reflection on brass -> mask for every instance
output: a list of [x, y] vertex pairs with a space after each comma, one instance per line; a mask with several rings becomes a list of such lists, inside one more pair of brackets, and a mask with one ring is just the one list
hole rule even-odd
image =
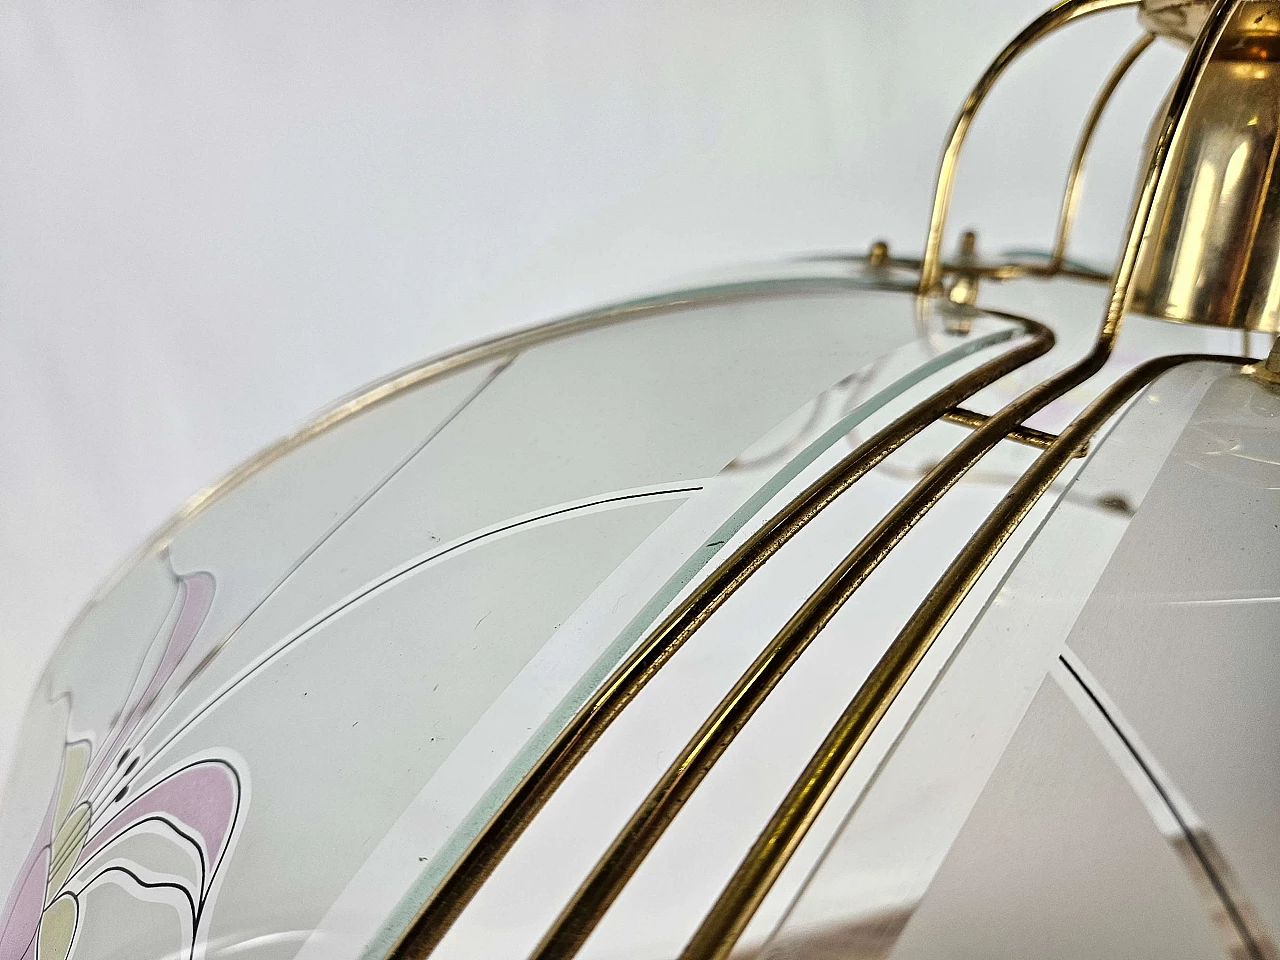
[[1192, 43], [1201, 32], [1212, 6], [1212, 0], [1142, 0], [1139, 21], [1148, 29], [1155, 33], [1188, 45]]
[[[486, 825], [423, 906], [404, 935], [388, 955], [388, 960], [420, 960], [430, 954], [540, 809], [609, 725], [688, 639], [774, 554], [833, 501], [895, 450], [961, 401], [1048, 351], [1055, 340], [1050, 330], [1037, 323], [1012, 317], [1032, 335], [1028, 341], [960, 377], [902, 415], [843, 458], [753, 533], [648, 635], [581, 708]], [[572, 956], [650, 847], [671, 817], [647, 824], [653, 832], [632, 836], [630, 857], [610, 860], [610, 868], [598, 879], [590, 902], [578, 896], [574, 924], [552, 942], [543, 941], [539, 956]], [[677, 800], [668, 792], [663, 808], [673, 815], [687, 792]], [[697, 781], [684, 780], [690, 791]]]
[[1151, 45], [1155, 37], [1154, 33], [1146, 33], [1131, 46], [1110, 73], [1094, 100], [1080, 133], [1070, 166], [1060, 205], [1058, 224], [1054, 247], [1048, 263], [1042, 269], [1050, 276], [1061, 270], [1065, 261], [1069, 237], [1078, 206], [1083, 183], [1083, 170], [1096, 128], [1118, 85], [1142, 53]]
[[1275, 176], [1280, 127], [1280, 6], [1258, 0], [1240, 2], [1214, 49], [1189, 104], [1186, 118], [1173, 143], [1171, 161], [1159, 186], [1150, 234], [1145, 238], [1136, 273], [1131, 310], [1167, 320], [1275, 332], [1280, 330], [1280, 177]]
[[[1006, 439], [1034, 448], [1045, 449], [1057, 439], [1056, 435], [1022, 425], [1017, 425], [1006, 434]], [[942, 420], [973, 429], [980, 427], [988, 420], [988, 416], [960, 407], [955, 407], [943, 414]], [[1077, 458], [1085, 456], [1088, 448], [1086, 444], [1074, 453]]]
[[1030, 24], [1009, 43], [991, 63], [970, 92], [954, 122], [948, 136], [939, 167], [919, 283], [919, 294], [924, 295], [935, 293], [942, 276], [941, 254], [943, 239], [959, 156], [967, 133], [979, 108], [995, 83], [1011, 63], [1037, 41], [1074, 20], [1109, 9], [1137, 4], [1138, 0], [1061, 0]]

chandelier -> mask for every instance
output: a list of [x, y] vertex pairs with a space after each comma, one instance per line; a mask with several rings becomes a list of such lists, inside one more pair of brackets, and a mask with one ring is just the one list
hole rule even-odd
[[[1273, 960], [1280, 907], [1280, 347], [1280, 257], [1280, 6], [1260, 0], [1061, 0], [1015, 37], [978, 79], [946, 137], [922, 255], [903, 256], [894, 243], [737, 272], [701, 287], [614, 305], [490, 340], [402, 370], [346, 399], [191, 500], [101, 589], [69, 629], [32, 698], [0, 819], [0, 960], [352, 960], [641, 958], [1220, 957]], [[1102, 85], [1079, 135], [1047, 253], [987, 258], [970, 230], [946, 257], [948, 208], [967, 131], [987, 96], [1016, 57], [1060, 27], [1127, 6], [1141, 32]], [[1178, 44], [1187, 56], [1149, 130], [1121, 253], [1108, 270], [1073, 261], [1068, 249], [1094, 130], [1125, 73], [1154, 42]]]

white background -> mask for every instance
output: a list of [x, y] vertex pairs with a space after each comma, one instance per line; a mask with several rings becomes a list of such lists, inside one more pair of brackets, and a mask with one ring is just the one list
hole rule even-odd
[[[185, 498], [334, 398], [393, 368], [501, 330], [670, 284], [709, 268], [812, 251], [859, 248], [884, 235], [900, 250], [919, 250], [939, 145], [952, 114], [983, 65], [1040, 8], [1031, 1], [838, 0], [702, 2], [273, 2], [54, 4], [17, 0], [0, 9], [0, 771], [7, 767], [18, 717], [47, 654], [92, 588]], [[1044, 43], [1002, 86], [972, 133], [953, 224], [980, 224], [986, 248], [1045, 247], [1077, 125], [1110, 64], [1137, 32], [1130, 12], [1100, 16]], [[1126, 213], [1138, 145], [1180, 55], [1161, 43], [1140, 64], [1103, 126], [1075, 251], [1109, 263]]]

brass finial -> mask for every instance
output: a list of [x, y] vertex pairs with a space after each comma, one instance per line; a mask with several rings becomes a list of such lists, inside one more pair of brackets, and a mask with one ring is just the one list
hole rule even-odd
[[[977, 249], [978, 240], [976, 232], [972, 229], [962, 232], [958, 246], [955, 275], [947, 290], [947, 297], [953, 303], [969, 306], [976, 302], [979, 290], [980, 266]], [[969, 332], [969, 322], [967, 318], [961, 319], [957, 318], [953, 323], [962, 325], [963, 329], [955, 332]], [[953, 328], [950, 322], [947, 327]]]

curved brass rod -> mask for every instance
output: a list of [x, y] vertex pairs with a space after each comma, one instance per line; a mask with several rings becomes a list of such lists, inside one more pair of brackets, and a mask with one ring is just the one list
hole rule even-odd
[[[681, 955], [680, 960], [724, 960], [834, 788], [917, 661], [903, 645], [925, 636], [918, 629], [926, 609], [938, 612], [940, 596], [949, 604], [948, 618], [981, 572], [978, 568], [970, 581], [952, 571], [970, 571], [975, 553], [994, 543], [992, 556], [1002, 543], [989, 540], [999, 516], [1007, 515], [1007, 505], [1028, 497], [1027, 510], [1040, 494], [1025, 477], [1012, 488], [899, 635], [855, 699], [857, 716], [844, 734], [840, 725], [829, 736], [840, 739], [840, 751], [827, 761], [820, 750], [772, 818]], [[1126, 241], [1096, 345], [1086, 358], [1026, 393], [994, 415], [916, 485], [909, 502], [968, 445], [974, 445], [992, 426], [1005, 431], [1098, 370], [1109, 356], [1122, 319], [1139, 250], [1172, 143], [1195, 88], [1233, 10], [1241, 0], [1217, 0], [1188, 56], [1170, 96], [1164, 120], [1157, 130], [1148, 164], [1140, 185]], [[853, 553], [811, 597], [775, 641], [791, 631], [803, 634], [820, 630], [852, 592], [847, 564]], [[1088, 433], [1068, 430], [1034, 465], [1064, 456], [1068, 460]], [[1158, 358], [1143, 365], [1138, 370], [1167, 369]], [[822, 766], [818, 780], [809, 780], [815, 766]], [[921, 657], [932, 639], [929, 635], [919, 653]], [[1136, 370], [1119, 382], [1131, 383]], [[1026, 514], [1017, 513], [1013, 526]], [[1101, 397], [1089, 410], [1104, 402]], [[927, 510], [931, 500], [920, 503]]]
[[[1010, 431], [1005, 438], [1022, 445], [1040, 449], [1046, 448], [1056, 439], [1056, 435], [1025, 426], [1019, 426]], [[973, 429], [981, 426], [987, 419], [986, 415], [961, 407], [956, 407], [946, 412], [942, 419], [948, 422]]]
[[[1086, 357], [1028, 391], [989, 418], [927, 473], [893, 509], [863, 538], [775, 636], [728, 693], [660, 779], [543, 938], [530, 960], [564, 960], [574, 955], [682, 806], [753, 714], [832, 617], [909, 531], [982, 457], [1023, 421], [1098, 371], [1108, 361], [1121, 321], [1138, 250], [1174, 132], [1206, 59], [1209, 43], [1203, 39], [1194, 47], [1170, 99], [1167, 118], [1157, 135], [1095, 346]], [[689, 952], [687, 960], [724, 957], [759, 902], [750, 900], [740, 926], [727, 928], [732, 937], [711, 952]], [[1049, 12], [1064, 15], [1071, 6], [1077, 17], [1104, 7], [1063, 3]], [[1021, 36], [1048, 32], [1049, 14], [1039, 19], [1040, 33], [1028, 28]], [[760, 899], [776, 875], [761, 875]], [[705, 951], [718, 934], [706, 934], [697, 949]], [[713, 911], [719, 924], [729, 915]]]
[[681, 956], [681, 960], [725, 958], [752, 915], [833, 790], [945, 624], [1009, 537], [1079, 449], [1135, 394], [1162, 373], [1192, 360], [1246, 364], [1248, 358], [1211, 355], [1179, 355], [1156, 358], [1133, 369], [1098, 397], [1023, 474], [945, 572], [875, 666], [753, 846]]
[[[977, 263], [973, 265], [942, 261], [940, 271], [944, 275], [965, 271], [977, 276], [1002, 281], [1028, 276], [1045, 276], [1048, 268], [1041, 264], [1022, 262]], [[1074, 266], [1064, 262], [1052, 275], [1094, 283], [1111, 284], [1112, 275], [1086, 266]], [[871, 264], [872, 258], [864, 254], [833, 253], [799, 258], [803, 261], [815, 262], [835, 260]], [[918, 271], [922, 263], [921, 258], [895, 255], [887, 258], [877, 265]], [[910, 289], [916, 289], [917, 284], [913, 283]]]
[[948, 620], [1009, 537], [1079, 449], [1137, 392], [1171, 368], [1194, 360], [1246, 364], [1247, 358], [1210, 355], [1181, 355], [1153, 359], [1132, 370], [1095, 400], [1026, 471], [966, 545], [889, 647], [810, 762], [682, 955], [682, 959], [724, 957], [767, 890], [758, 879], [764, 875], [776, 876], [877, 723]]
[[772, 556], [817, 515], [882, 460], [953, 406], [1053, 348], [1054, 334], [1045, 326], [1026, 319], [998, 313], [1023, 325], [1031, 339], [967, 373], [912, 408], [840, 460], [751, 535], [654, 629], [576, 714], [483, 829], [421, 909], [406, 932], [388, 956], [388, 960], [420, 960], [431, 953], [535, 815], [622, 710], [701, 625]]
[[1002, 73], [1018, 56], [1043, 37], [1074, 20], [1113, 8], [1135, 5], [1139, 0], [1060, 0], [1018, 34], [995, 58], [972, 89], [953, 123], [940, 161], [925, 249], [922, 260], [919, 293], [924, 296], [933, 293], [941, 278], [941, 247], [960, 153], [966, 136], [978, 109]]
[[1062, 269], [1069, 237], [1076, 214], [1083, 185], [1083, 169], [1094, 134], [1103, 113], [1119, 84], [1135, 62], [1155, 40], [1155, 34], [1148, 32], [1135, 41], [1117, 63], [1096, 96], [1079, 136], [1069, 170], [1061, 202], [1055, 242], [1049, 262], [1043, 269], [1046, 273], [1055, 274]]
[[[193, 495], [105, 578], [63, 632], [63, 643], [81, 625], [87, 616], [136, 564], [165, 548], [196, 517], [272, 464], [304, 444], [347, 421], [430, 381], [552, 341], [607, 326], [638, 320], [657, 313], [768, 297], [797, 296], [863, 289], [845, 277], [796, 277], [715, 285], [640, 298], [587, 311], [478, 341], [402, 368], [337, 401], [294, 432], [272, 443], [206, 488]], [[897, 285], [883, 285], [878, 289], [898, 289]]]
[[681, 808], [754, 713], [844, 603], [908, 533], [964, 474], [1026, 418], [1099, 370], [1110, 353], [1110, 342], [1095, 349], [1088, 357], [1036, 387], [992, 416], [959, 444], [913, 487], [909, 494], [877, 523], [775, 636], [726, 695], [671, 765], [588, 876], [533, 954], [530, 960], [566, 960], [577, 951]]
[[[1172, 138], [1207, 56], [1210, 43], [1203, 38], [1193, 48], [1169, 102], [1166, 120], [1157, 134], [1095, 346], [1086, 357], [1028, 391], [988, 419], [928, 472], [846, 557], [765, 648], [674, 761], [578, 890], [533, 954], [533, 960], [563, 960], [574, 955], [684, 803], [767, 696], [831, 618], [906, 534], [972, 466], [1023, 421], [1098, 371], [1109, 358], [1121, 321], [1138, 250]], [[1062, 22], [1106, 7], [1063, 2], [1021, 33], [1025, 45]], [[1019, 46], [1015, 40], [988, 71], [987, 88]], [[738, 926], [722, 952], [689, 954], [689, 959], [725, 956], [742, 929]], [[981, 82], [969, 99], [980, 101], [986, 90]], [[1220, 9], [1212, 34], [1215, 39], [1224, 19]], [[761, 899], [775, 877], [769, 874], [760, 893]], [[758, 904], [757, 899], [741, 922], [744, 926]], [[969, 102], [960, 119], [973, 117]]]
[[[673, 628], [682, 611], [679, 607], [603, 687], [552, 747], [463, 858], [492, 843], [497, 853], [478, 856], [466, 870], [462, 861], [428, 903], [391, 955], [396, 959], [426, 957], [528, 821], [519, 818], [519, 810], [531, 798], [534, 813], [591, 744], [577, 745], [573, 741], [594, 731], [596, 738], [668, 657], [667, 645], [682, 643], [704, 619], [701, 615], [678, 641]], [[1159, 132], [1122, 261], [1114, 279], [1106, 315], [1092, 354], [1034, 389], [992, 417], [945, 458], [871, 534], [885, 548], [872, 557], [863, 541], [861, 561], [873, 568], [952, 484], [1022, 419], [1089, 376], [1105, 363], [1119, 326], [1138, 247], [1173, 132], [1198, 72], [1186, 70], [1170, 101], [1169, 116]], [[719, 750], [700, 738], [691, 743], [574, 897], [534, 953], [539, 960], [572, 957], [688, 795], [757, 706], [730, 695], [708, 722], [720, 729]], [[1072, 7], [1077, 15], [1126, 4], [1131, 0], [1097, 0], [1096, 4], [1067, 2], [1054, 10]], [[762, 656], [770, 657], [777, 678], [795, 661], [776, 648], [782, 634]], [[466, 897], [461, 903], [440, 895], [455, 875], [462, 879], [453, 892]], [[764, 682], [771, 689], [767, 672], [745, 676], [744, 681]], [[733, 557], [711, 576], [728, 574]], [[688, 763], [696, 750], [706, 766]], [[728, 580], [725, 598], [739, 585]], [[835, 610], [849, 595], [840, 591]], [[837, 480], [829, 474], [818, 485]], [[481, 876], [466, 877], [477, 868]]]

